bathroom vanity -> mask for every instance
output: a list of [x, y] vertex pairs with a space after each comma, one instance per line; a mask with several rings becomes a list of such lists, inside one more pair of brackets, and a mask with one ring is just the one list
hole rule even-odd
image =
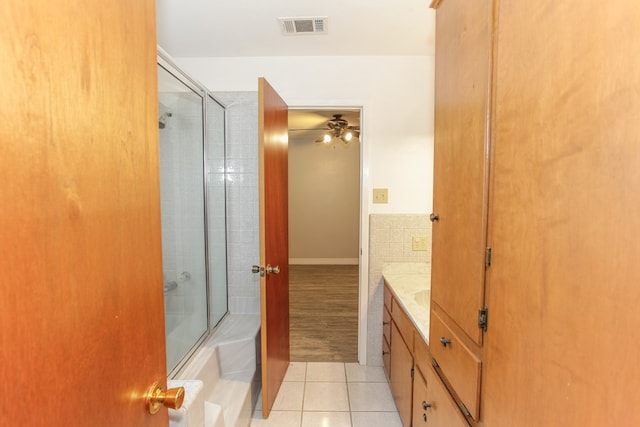
[[386, 263], [383, 269], [384, 283], [383, 334], [383, 358], [393, 397], [404, 427], [426, 425], [467, 426], [464, 416], [434, 368], [429, 346], [430, 310], [430, 279], [431, 271], [429, 263]]

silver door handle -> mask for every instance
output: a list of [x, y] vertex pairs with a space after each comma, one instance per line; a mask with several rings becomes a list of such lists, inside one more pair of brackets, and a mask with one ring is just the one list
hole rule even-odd
[[279, 274], [280, 272], [280, 267], [278, 266], [272, 266], [268, 264], [266, 267], [262, 267], [255, 265], [252, 266], [252, 273], [259, 273], [261, 277], [264, 277], [266, 273], [267, 274]]
[[276, 265], [277, 266], [272, 266], [268, 264], [266, 267], [266, 273], [269, 274], [279, 274], [280, 272], [280, 267]]

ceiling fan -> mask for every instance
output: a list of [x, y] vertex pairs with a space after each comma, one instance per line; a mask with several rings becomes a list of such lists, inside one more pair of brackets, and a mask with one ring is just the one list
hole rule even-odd
[[342, 117], [342, 114], [333, 114], [331, 119], [326, 122], [326, 126], [321, 128], [293, 129], [289, 129], [289, 131], [323, 131], [320, 137], [315, 140], [316, 143], [323, 143], [327, 144], [334, 143], [336, 139], [341, 140], [344, 144], [348, 144], [354, 137], [358, 138], [360, 135], [360, 126], [351, 126], [347, 120]]

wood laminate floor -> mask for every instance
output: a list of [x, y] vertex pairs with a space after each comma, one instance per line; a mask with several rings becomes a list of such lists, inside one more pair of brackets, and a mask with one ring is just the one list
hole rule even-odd
[[310, 362], [357, 362], [358, 304], [358, 265], [290, 265], [290, 337], [291, 361]]

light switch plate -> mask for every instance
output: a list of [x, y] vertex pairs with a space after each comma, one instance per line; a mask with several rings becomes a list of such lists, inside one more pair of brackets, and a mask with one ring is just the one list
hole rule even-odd
[[385, 204], [388, 203], [388, 189], [386, 188], [374, 188], [373, 191], [373, 203]]
[[422, 236], [413, 236], [412, 239], [412, 250], [415, 251], [426, 251], [428, 250], [427, 243], [428, 245], [427, 239], [426, 237]]

